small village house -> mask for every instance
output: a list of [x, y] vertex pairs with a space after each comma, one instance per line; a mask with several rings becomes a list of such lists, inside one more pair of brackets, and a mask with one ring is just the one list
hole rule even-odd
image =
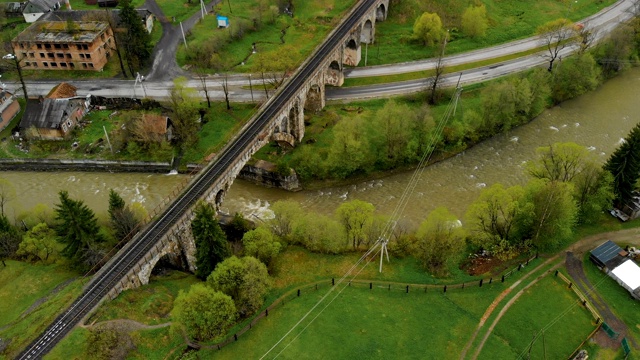
[[46, 97], [41, 97], [37, 99], [29, 99], [23, 116], [20, 123], [19, 127], [22, 133], [29, 137], [35, 137], [39, 139], [50, 140], [57, 140], [64, 139], [84, 116], [88, 112], [90, 104], [90, 97], [77, 96], [76, 89], [74, 86], [63, 82], [53, 88]]
[[57, 0], [28, 0], [22, 12], [24, 18], [27, 23], [32, 23], [38, 20], [42, 16], [46, 13], [58, 10], [61, 8], [60, 2]]
[[615, 280], [635, 298], [640, 300], [640, 267], [629, 257], [629, 253], [613, 242], [609, 240], [599, 246], [590, 252], [590, 259], [609, 276]]
[[12, 94], [4, 89], [0, 89], [0, 131], [4, 130], [10, 123], [20, 111], [20, 106], [16, 97]]

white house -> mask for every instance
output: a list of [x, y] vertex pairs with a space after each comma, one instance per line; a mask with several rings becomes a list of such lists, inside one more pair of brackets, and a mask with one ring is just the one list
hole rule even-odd
[[22, 13], [27, 23], [31, 23], [36, 21], [44, 14], [52, 11], [59, 10], [61, 6], [59, 0], [29, 0], [26, 5]]

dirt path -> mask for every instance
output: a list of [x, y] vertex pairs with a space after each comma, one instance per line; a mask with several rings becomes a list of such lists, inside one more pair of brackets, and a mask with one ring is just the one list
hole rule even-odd
[[[589, 297], [589, 301], [596, 307], [605, 320], [613, 329], [621, 334], [620, 338], [626, 335], [628, 329], [625, 323], [618, 319], [598, 293], [594, 291], [583, 270], [581, 259], [586, 252], [590, 251], [604, 241], [609, 240], [640, 246], [640, 228], [628, 229], [598, 234], [586, 237], [576, 242], [568, 247], [565, 264], [570, 275], [577, 281], [580, 288]], [[526, 277], [521, 279], [500, 294], [487, 309], [480, 321], [472, 337], [466, 345], [461, 354], [460, 359], [465, 358], [481, 328], [500, 303]], [[500, 311], [497, 318], [493, 322], [476, 350], [472, 359], [476, 359], [480, 353], [485, 343], [498, 321], [508, 309], [525, 290], [534, 284], [549, 272], [545, 273], [534, 280], [517, 293]], [[599, 344], [615, 348], [620, 346], [619, 341], [610, 339], [601, 329], [596, 335]], [[530, 272], [530, 275], [544, 265], [559, 258], [562, 253], [559, 253]], [[604, 335], [608, 339], [601, 339]]]
[[78, 325], [81, 327], [88, 329], [106, 329], [127, 332], [135, 331], [144, 329], [147, 330], [162, 328], [170, 326], [171, 322], [164, 323], [155, 325], [147, 325], [133, 320], [125, 319], [115, 319], [113, 320], [103, 321], [98, 323], [94, 323], [86, 325]]

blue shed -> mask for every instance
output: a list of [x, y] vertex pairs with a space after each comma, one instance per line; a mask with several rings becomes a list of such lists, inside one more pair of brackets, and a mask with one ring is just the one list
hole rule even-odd
[[219, 15], [217, 16], [218, 28], [225, 28], [229, 26], [229, 21], [228, 17]]

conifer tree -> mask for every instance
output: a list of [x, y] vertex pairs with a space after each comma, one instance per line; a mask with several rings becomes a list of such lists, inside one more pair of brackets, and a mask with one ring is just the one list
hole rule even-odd
[[58, 237], [58, 241], [66, 245], [61, 253], [66, 257], [73, 260], [77, 263], [81, 262], [84, 251], [92, 245], [103, 242], [104, 238], [100, 231], [95, 213], [81, 201], [71, 199], [67, 191], [60, 191], [59, 195], [60, 203], [55, 205], [56, 223], [54, 228]]
[[150, 34], [146, 30], [143, 25], [140, 17], [133, 6], [131, 0], [120, 0], [121, 9], [119, 15], [119, 24], [126, 30], [123, 32], [118, 32], [115, 34], [121, 36], [117, 43], [124, 44], [125, 56], [129, 70], [133, 76], [139, 69], [143, 67], [145, 63], [150, 57], [152, 49]]
[[632, 129], [618, 149], [614, 152], [605, 164], [604, 169], [610, 172], [613, 176], [614, 180], [613, 185], [615, 197], [615, 203], [620, 206], [632, 199], [632, 193], [635, 189], [637, 181], [640, 177], [640, 122]]
[[114, 232], [114, 235], [118, 241], [123, 239], [128, 240], [132, 236], [133, 230], [139, 225], [140, 220], [134, 213], [129, 206], [127, 206], [124, 200], [117, 192], [110, 188], [109, 199], [109, 205], [108, 212], [110, 219], [110, 225]]
[[232, 254], [231, 253], [225, 234], [222, 230], [215, 217], [215, 211], [212, 205], [201, 201], [197, 206], [195, 212], [195, 216], [191, 224], [192, 232], [195, 240], [196, 248], [196, 276], [201, 279], [206, 279], [209, 274], [214, 270], [217, 264]]

